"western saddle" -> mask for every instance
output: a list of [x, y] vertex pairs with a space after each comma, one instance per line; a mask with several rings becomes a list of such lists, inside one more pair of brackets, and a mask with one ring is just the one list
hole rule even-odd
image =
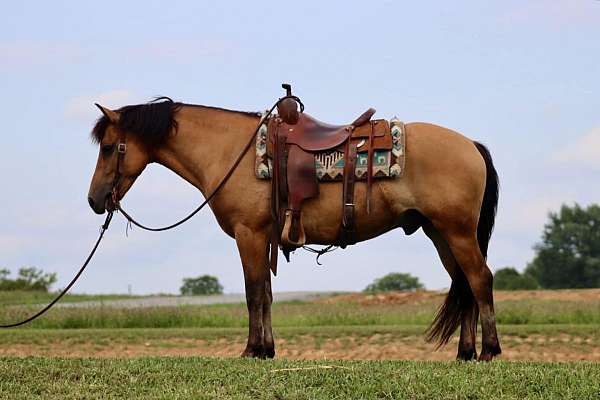
[[[370, 199], [373, 175], [373, 154], [376, 149], [391, 149], [390, 125], [387, 120], [370, 120], [376, 109], [370, 108], [349, 125], [333, 125], [321, 122], [303, 112], [303, 106], [297, 97], [292, 95], [290, 85], [282, 84], [287, 94], [277, 103], [278, 114], [267, 122], [268, 147], [273, 161], [271, 210], [274, 226], [271, 244], [271, 268], [276, 274], [277, 258], [277, 250], [280, 246], [288, 262], [290, 252], [306, 244], [306, 237], [302, 223], [301, 209], [303, 201], [318, 196], [319, 188], [315, 164], [315, 155], [337, 151], [343, 153], [344, 165], [343, 170], [342, 221], [336, 245], [343, 247], [356, 243], [354, 220], [354, 198], [355, 170], [359, 148], [363, 151], [367, 151], [367, 212], [370, 212]], [[298, 113], [298, 103], [302, 109]]]

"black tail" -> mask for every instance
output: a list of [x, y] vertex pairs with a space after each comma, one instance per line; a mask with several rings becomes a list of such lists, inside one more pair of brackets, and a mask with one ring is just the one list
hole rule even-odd
[[450, 289], [443, 304], [438, 311], [432, 323], [429, 327], [426, 333], [426, 340], [429, 342], [437, 341], [437, 348], [444, 346], [450, 339], [459, 326], [464, 316], [471, 310], [476, 309], [477, 305], [472, 294], [471, 289], [465, 276], [461, 269], [458, 269], [455, 277], [453, 278]]
[[497, 172], [493, 164], [492, 158], [488, 149], [482, 143], [474, 142], [475, 145], [485, 161], [486, 169], [486, 185], [480, 215], [477, 232], [477, 237], [482, 255], [487, 258], [488, 245], [494, 226], [499, 196], [499, 181]]
[[[427, 332], [426, 341], [438, 341], [438, 348], [446, 344], [450, 339], [460, 324], [462, 319], [467, 312], [473, 309], [477, 312], [477, 304], [474, 300], [469, 284], [463, 272], [460, 268], [453, 280], [448, 294]], [[484, 159], [486, 167], [486, 183], [477, 231], [478, 242], [482, 255], [487, 258], [488, 245], [494, 225], [499, 195], [499, 180], [489, 150], [481, 143], [473, 142]]]

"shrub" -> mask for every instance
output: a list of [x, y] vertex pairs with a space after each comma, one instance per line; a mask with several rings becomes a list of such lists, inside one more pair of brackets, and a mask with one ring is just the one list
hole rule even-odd
[[32, 267], [23, 267], [19, 269], [17, 279], [9, 279], [10, 271], [6, 269], [0, 269], [0, 290], [7, 291], [25, 290], [26, 291], [38, 291], [49, 292], [50, 286], [56, 282], [56, 273], [44, 273], [43, 270]]
[[223, 286], [221, 285], [216, 277], [208, 275], [204, 275], [196, 278], [183, 278], [183, 284], [180, 289], [181, 295], [206, 295], [223, 294]]
[[415, 277], [407, 273], [390, 273], [376, 280], [365, 288], [364, 292], [374, 292], [397, 291], [410, 291], [423, 288], [424, 287], [419, 281], [418, 277]]
[[520, 274], [515, 268], [509, 267], [508, 267], [497, 270], [494, 276], [494, 288], [500, 290], [529, 290], [538, 289], [539, 285], [535, 278], [526, 273]]

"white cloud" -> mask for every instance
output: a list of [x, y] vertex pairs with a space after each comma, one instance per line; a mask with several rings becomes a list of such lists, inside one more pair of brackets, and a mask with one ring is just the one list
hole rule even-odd
[[59, 65], [62, 63], [77, 63], [86, 58], [85, 50], [79, 47], [62, 44], [49, 44], [37, 42], [19, 42], [12, 43], [0, 43], [0, 69], [11, 68], [16, 69], [30, 67], [37, 67], [49, 65]]
[[94, 103], [98, 103], [104, 106], [112, 109], [121, 107], [134, 101], [136, 97], [131, 91], [122, 89], [120, 90], [115, 90], [92, 95], [81, 96], [73, 99], [68, 102], [65, 109], [65, 113], [68, 118], [80, 121], [89, 121], [99, 116], [99, 111], [94, 105]]
[[600, 168], [600, 127], [596, 127], [590, 131], [590, 132], [571, 143], [566, 145], [563, 149], [557, 152], [553, 155], [552, 159], [557, 162], [569, 163], [587, 167]]
[[192, 62], [205, 57], [232, 53], [234, 49], [232, 43], [221, 40], [183, 40], [180, 39], [176, 40], [159, 40], [149, 41], [141, 46], [134, 48], [128, 50], [128, 54], [132, 54], [139, 58], [148, 59], [154, 62], [157, 60], [166, 60], [179, 63], [186, 62]]
[[512, 23], [519, 22], [524, 23], [541, 22], [551, 27], [557, 28], [572, 27], [581, 27], [582, 24], [596, 24], [597, 1], [578, 1], [574, 0], [566, 1], [540, 0], [534, 0], [526, 2], [520, 2], [516, 8], [508, 10], [505, 16], [506, 21]]
[[547, 222], [549, 213], [558, 211], [563, 203], [569, 200], [570, 195], [552, 193], [538, 194], [528, 193], [529, 198], [516, 202], [512, 202], [503, 206], [499, 210], [497, 223], [498, 231], [509, 236], [520, 235], [524, 235], [539, 234], [542, 230], [545, 223]]
[[[3, 257], [2, 262], [5, 263], [7, 259], [12, 256], [16, 256], [23, 253], [31, 242], [25, 234], [4, 234], [0, 236], [0, 253]], [[0, 265], [0, 269], [7, 266], [3, 264], [4, 265]]]

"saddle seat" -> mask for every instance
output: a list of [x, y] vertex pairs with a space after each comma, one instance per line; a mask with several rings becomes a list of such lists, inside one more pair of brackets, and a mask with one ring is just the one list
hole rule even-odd
[[287, 143], [296, 145], [306, 151], [313, 152], [319, 152], [333, 149], [344, 143], [352, 134], [352, 130], [356, 127], [363, 125], [368, 122], [375, 113], [375, 109], [370, 108], [352, 123], [347, 125], [334, 125], [322, 122], [304, 113], [300, 114], [297, 124], [288, 127], [287, 138]]

